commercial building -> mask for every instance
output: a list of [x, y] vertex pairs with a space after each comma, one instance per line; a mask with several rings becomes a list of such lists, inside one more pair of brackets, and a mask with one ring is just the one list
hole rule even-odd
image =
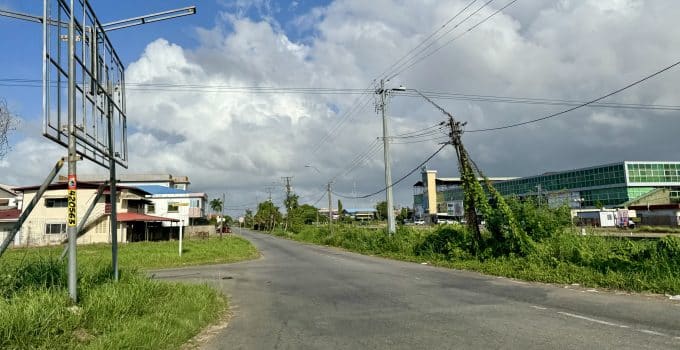
[[[437, 177], [437, 170], [429, 170], [423, 167], [421, 171], [422, 179], [413, 185], [414, 191], [414, 219], [434, 223], [440, 220], [460, 219], [464, 216], [463, 201], [463, 194], [461, 186], [462, 182], [459, 177]], [[494, 183], [516, 179], [512, 177], [494, 177], [489, 179]], [[484, 179], [480, 178], [477, 180], [481, 181]]]
[[[591, 208], [600, 207], [617, 208], [640, 204], [640, 198], [655, 197], [655, 204], [680, 202], [680, 161], [623, 161], [614, 163], [578, 169], [561, 171], [520, 178], [492, 178], [495, 188], [505, 196], [515, 195], [521, 197], [537, 197], [552, 206], [556, 206], [565, 204], [573, 208]], [[436, 213], [445, 213], [456, 216], [462, 216], [462, 203], [463, 195], [459, 180], [443, 178], [436, 178], [436, 171], [423, 169], [423, 180], [414, 185], [414, 206], [417, 217], [432, 216], [430, 208], [437, 208]]]

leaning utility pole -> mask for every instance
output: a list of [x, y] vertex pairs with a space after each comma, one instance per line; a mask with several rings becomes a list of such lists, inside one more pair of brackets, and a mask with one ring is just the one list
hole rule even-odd
[[393, 196], [391, 170], [390, 147], [388, 120], [386, 114], [386, 104], [387, 92], [384, 85], [384, 79], [380, 80], [380, 89], [376, 92], [380, 94], [380, 100], [378, 108], [380, 109], [382, 115], [383, 135], [383, 146], [384, 152], [385, 174], [386, 197], [387, 205], [387, 230], [389, 234], [394, 234], [396, 230], [395, 220], [393, 206]]
[[469, 157], [461, 141], [461, 136], [463, 132], [462, 126], [466, 124], [454, 120], [453, 116], [446, 112], [449, 118], [448, 123], [450, 130], [450, 143], [455, 147], [459, 168], [460, 176], [463, 183], [464, 191], [464, 203], [465, 217], [468, 227], [472, 232], [476, 242], [481, 242], [481, 231], [479, 227], [479, 221], [477, 213], [476, 202], [477, 198], [474, 198], [474, 191], [467, 187], [473, 180], [476, 184], [477, 178], [470, 164]]

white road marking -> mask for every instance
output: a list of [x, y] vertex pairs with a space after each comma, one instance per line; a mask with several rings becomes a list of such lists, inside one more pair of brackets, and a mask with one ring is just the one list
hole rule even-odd
[[547, 308], [539, 306], [532, 305], [531, 307], [537, 309], [542, 310], [546, 310]]
[[644, 329], [639, 329], [637, 330], [643, 333], [655, 335], [660, 336], [667, 336], [666, 334], [650, 330]]
[[616, 327], [625, 328], [629, 328], [629, 326], [622, 325], [606, 321], [596, 319], [580, 315], [564, 312], [562, 312], [558, 311], [557, 313], [567, 316], [584, 320], [597, 323]]

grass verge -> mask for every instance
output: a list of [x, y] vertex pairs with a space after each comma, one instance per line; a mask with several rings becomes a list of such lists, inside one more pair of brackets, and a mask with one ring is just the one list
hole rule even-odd
[[7, 252], [0, 266], [0, 349], [42, 348], [57, 349], [109, 349], [113, 348], [174, 349], [182, 345], [206, 326], [217, 320], [227, 308], [227, 301], [220, 293], [207, 285], [189, 285], [151, 280], [141, 273], [138, 269], [171, 267], [193, 264], [226, 263], [258, 257], [256, 249], [248, 242], [238, 237], [226, 237], [222, 239], [185, 241], [183, 257], [178, 258], [178, 242], [137, 243], [121, 245], [120, 254], [121, 278], [117, 284], [110, 280], [110, 246], [78, 246], [79, 303], [77, 308], [73, 307], [66, 293], [66, 264], [58, 259], [60, 248], [19, 249]]
[[680, 294], [680, 238], [670, 237], [653, 240], [631, 240], [623, 238], [592, 236], [580, 236], [567, 232], [558, 233], [536, 242], [536, 249], [526, 256], [512, 255], [495, 257], [491, 256], [480, 257], [469, 254], [469, 237], [461, 226], [446, 225], [429, 230], [400, 227], [393, 236], [388, 236], [384, 231], [347, 226], [335, 226], [332, 234], [325, 228], [307, 226], [297, 233], [277, 231], [273, 234], [300, 241], [339, 247], [356, 252], [415, 262], [426, 262], [440, 266], [476, 271], [487, 274], [548, 283], [570, 284], [577, 283], [584, 286], [640, 292]]

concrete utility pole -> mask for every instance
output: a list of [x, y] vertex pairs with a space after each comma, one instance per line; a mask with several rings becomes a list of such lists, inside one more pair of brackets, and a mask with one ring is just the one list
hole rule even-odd
[[331, 186], [332, 182], [329, 182], [327, 186], [328, 195], [329, 209], [328, 217], [329, 219], [329, 230], [332, 234], [332, 203], [331, 190]]
[[285, 182], [286, 192], [286, 209], [289, 210], [290, 210], [290, 206], [289, 202], [291, 197], [292, 191], [291, 180], [294, 178], [291, 176], [282, 177], [282, 178]]
[[68, 267], [68, 289], [70, 298], [73, 302], [77, 302], [77, 274], [76, 253], [77, 233], [76, 229], [77, 223], [77, 177], [76, 164], [78, 157], [76, 153], [76, 137], [75, 133], [76, 113], [75, 107], [76, 103], [75, 86], [76, 81], [75, 58], [75, 25], [74, 0], [71, 0], [69, 11], [68, 38], [68, 105], [67, 109], [68, 113], [68, 156], [67, 160], [68, 168], [68, 199], [67, 222], [67, 228], [69, 252]]
[[376, 92], [380, 94], [380, 100], [378, 108], [380, 109], [382, 115], [384, 156], [385, 178], [387, 209], [387, 229], [389, 234], [394, 234], [396, 230], [395, 220], [393, 208], [393, 196], [391, 171], [390, 146], [389, 132], [387, 115], [386, 114], [386, 107], [387, 91], [384, 85], [384, 79], [380, 80], [380, 89]]

